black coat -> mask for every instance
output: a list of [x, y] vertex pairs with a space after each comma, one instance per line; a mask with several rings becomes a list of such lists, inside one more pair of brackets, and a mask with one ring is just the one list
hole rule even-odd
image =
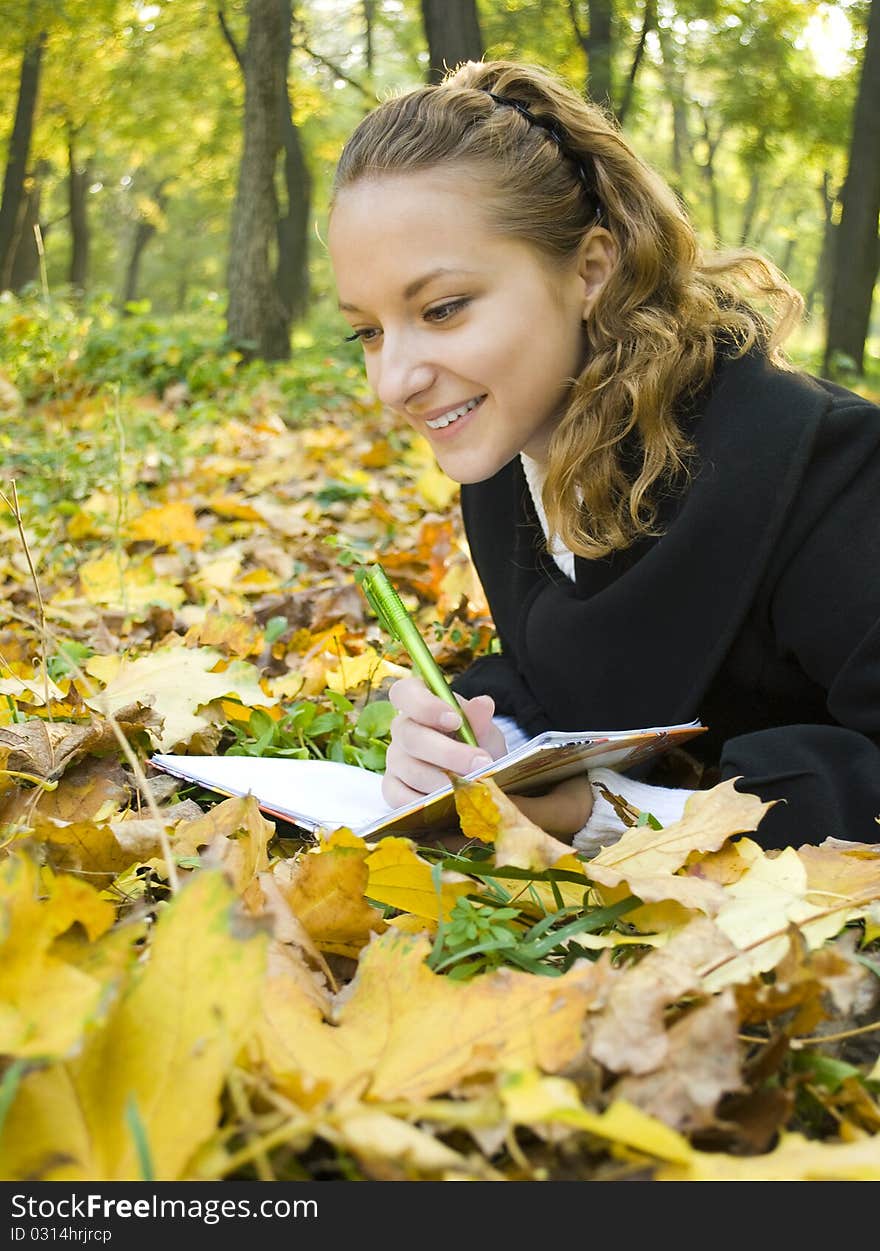
[[880, 635], [880, 408], [836, 385], [777, 369], [755, 352], [739, 360], [724, 359], [704, 397], [685, 419], [698, 452], [690, 485], [662, 503], [663, 534], [601, 560], [576, 559], [573, 584], [549, 557], [518, 457], [486, 482], [461, 487], [466, 533], [501, 643], [501, 654], [480, 658], [453, 683], [463, 695], [492, 694], [499, 713], [511, 714], [532, 734], [544, 729], [627, 728], [702, 719], [710, 730], [688, 744], [688, 750], [765, 800], [784, 799], [765, 816], [755, 837], [767, 847], [820, 842], [827, 836], [880, 843]]

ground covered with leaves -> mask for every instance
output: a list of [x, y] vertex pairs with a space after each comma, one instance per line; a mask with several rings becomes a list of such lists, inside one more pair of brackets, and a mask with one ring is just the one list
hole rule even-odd
[[4, 500], [0, 509], [0, 1177], [9, 1180], [265, 1180], [880, 1179], [880, 847], [836, 841], [766, 853], [752, 837], [767, 807], [726, 784], [698, 793], [673, 827], [636, 812], [621, 842], [587, 861], [529, 823], [491, 782], [459, 783], [455, 798], [466, 845], [458, 852], [393, 836], [369, 844], [342, 828], [314, 838], [263, 817], [252, 798], [221, 799], [154, 771], [148, 760], [158, 750], [330, 758], [381, 770], [391, 717], [386, 685], [403, 670], [366, 609], [351, 570], [378, 557], [401, 588], [439, 661], [451, 672], [494, 646], [492, 625], [464, 547], [452, 487], [420, 442], [394, 427], [364, 395], [353, 358], [303, 349], [299, 373], [246, 371], [235, 356], [194, 344], [185, 359], [173, 334], [35, 306], [0, 310], [11, 359], [0, 379]]

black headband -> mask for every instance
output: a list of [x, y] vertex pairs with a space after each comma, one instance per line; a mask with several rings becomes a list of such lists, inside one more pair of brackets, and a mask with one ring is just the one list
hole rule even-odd
[[600, 198], [593, 179], [580, 158], [572, 150], [564, 133], [555, 119], [547, 119], [537, 116], [521, 100], [496, 94], [487, 88], [482, 88], [491, 99], [498, 104], [513, 108], [529, 123], [542, 129], [555, 143], [561, 155], [573, 165], [577, 172], [579, 180], [591, 202], [596, 205], [596, 221], [600, 220], [603, 212]]

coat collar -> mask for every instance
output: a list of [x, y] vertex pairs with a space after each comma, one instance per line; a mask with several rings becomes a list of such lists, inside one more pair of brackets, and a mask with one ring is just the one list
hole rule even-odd
[[[562, 579], [549, 557], [536, 551], [535, 516], [519, 463], [509, 466], [530, 524], [518, 527], [512, 560], [525, 597], [498, 630], [512, 639], [521, 672], [544, 706], [550, 723], [559, 728], [626, 727], [683, 721], [699, 716], [699, 705], [745, 618], [798, 491], [830, 395], [813, 380], [775, 368], [763, 356], [755, 353], [722, 363], [707, 403], [695, 417], [693, 432], [699, 458], [691, 484], [674, 506], [675, 515], [665, 534], [604, 561], [575, 560], [575, 585]], [[496, 579], [506, 579], [496, 552], [487, 554]], [[515, 607], [506, 587], [498, 603]]]

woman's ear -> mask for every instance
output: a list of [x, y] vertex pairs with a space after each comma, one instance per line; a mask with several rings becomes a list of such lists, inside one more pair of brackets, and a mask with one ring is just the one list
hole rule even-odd
[[617, 265], [619, 254], [615, 239], [606, 228], [598, 226], [591, 230], [584, 240], [579, 261], [578, 272], [583, 284], [583, 298], [582, 319], [586, 320], [601, 292]]

